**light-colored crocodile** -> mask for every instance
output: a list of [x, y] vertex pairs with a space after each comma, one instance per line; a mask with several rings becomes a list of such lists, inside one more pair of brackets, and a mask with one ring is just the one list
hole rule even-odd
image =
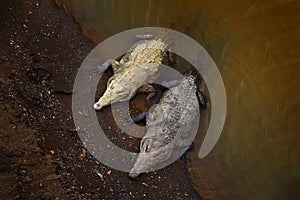
[[146, 86], [140, 87], [155, 80], [158, 75], [160, 68], [160, 64], [167, 64], [168, 62], [167, 44], [160, 39], [154, 39], [156, 38], [148, 40], [142, 40], [138, 42], [134, 45], [130, 49], [119, 62], [113, 60], [109, 60], [104, 63], [104, 67], [112, 65], [113, 70], [114, 74], [108, 81], [106, 90], [102, 97], [94, 105], [94, 109], [99, 110], [103, 107], [108, 105], [112, 103], [125, 101], [130, 99], [138, 92], [144, 92], [145, 88], [150, 89]]
[[[166, 91], [159, 103], [151, 107], [148, 113], [144, 113], [138, 117], [135, 121], [139, 121], [144, 117], [146, 117], [146, 134], [142, 139], [140, 145], [140, 152], [134, 166], [128, 175], [133, 178], [137, 177], [141, 173], [151, 171], [159, 166], [163, 166], [171, 157], [175, 150], [181, 154], [176, 158], [179, 158], [189, 147], [192, 142], [189, 136], [196, 118], [200, 116], [199, 104], [197, 96], [197, 89], [195, 81], [195, 77], [191, 75], [186, 75], [179, 83], [179, 85], [173, 87]], [[200, 101], [201, 107], [205, 107], [205, 102], [203, 96], [200, 96]]]

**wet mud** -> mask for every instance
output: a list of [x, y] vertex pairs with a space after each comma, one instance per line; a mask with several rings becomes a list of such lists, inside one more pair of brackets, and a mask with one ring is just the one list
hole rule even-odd
[[[1, 177], [0, 190], [0, 199], [201, 199], [200, 195], [194, 190], [187, 165], [188, 156], [159, 171], [141, 175], [135, 180], [130, 179], [127, 173], [114, 170], [98, 162], [84, 148], [78, 136], [73, 123], [71, 109], [72, 89], [78, 68], [83, 60], [95, 45], [82, 35], [80, 28], [73, 18], [62, 8], [59, 8], [52, 0], [42, 1], [37, 0], [27, 1], [14, 1], [2, 0], [0, 7], [0, 54], [1, 58], [0, 67], [0, 170]], [[114, 124], [109, 107], [105, 107], [98, 115], [100, 122], [109, 138], [116, 144], [133, 151], [138, 151], [139, 140], [120, 135], [120, 131]], [[104, 91], [106, 84], [104, 80], [111, 75], [109, 70], [99, 84], [99, 91]], [[145, 97], [141, 95], [131, 104], [140, 109], [147, 109], [138, 102]]]

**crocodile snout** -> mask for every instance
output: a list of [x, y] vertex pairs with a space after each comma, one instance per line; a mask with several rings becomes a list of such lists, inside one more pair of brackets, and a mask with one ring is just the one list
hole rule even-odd
[[95, 103], [93, 106], [95, 110], [100, 110], [103, 106], [102, 107], [99, 103]]
[[129, 173], [130, 178], [135, 179], [140, 173], [137, 172], [133, 172], [132, 169]]

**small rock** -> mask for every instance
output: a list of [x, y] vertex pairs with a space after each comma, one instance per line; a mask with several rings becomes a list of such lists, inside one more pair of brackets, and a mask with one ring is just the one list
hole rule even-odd
[[102, 179], [103, 179], [103, 175], [102, 174], [98, 172], [97, 175]]
[[147, 186], [145, 187], [149, 187], [149, 185], [147, 183], [143, 182], [142, 181], [142, 185]]

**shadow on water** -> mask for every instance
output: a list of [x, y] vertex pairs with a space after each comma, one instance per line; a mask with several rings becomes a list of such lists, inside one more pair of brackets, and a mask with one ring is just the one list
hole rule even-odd
[[190, 155], [191, 159], [189, 166], [196, 188], [205, 199], [299, 199], [299, 175], [299, 162], [300, 101], [299, 57], [300, 53], [300, 22], [299, 13], [300, 3], [296, 1], [262, 1], [249, 0], [243, 1], [231, 0], [225, 1], [217, 0], [208, 2], [200, 0], [195, 3], [183, 1], [158, 1], [154, 0], [142, 1], [133, 0], [129, 1], [104, 0], [98, 1], [77, 1], [63, 0], [57, 2], [73, 15], [82, 27], [84, 34], [97, 43], [114, 34], [132, 28], [147, 26], [174, 27], [197, 40], [210, 54], [220, 70], [226, 89], [228, 105], [226, 122], [221, 138], [213, 151], [208, 156], [200, 160], [197, 155], [203, 140], [199, 137], [195, 142], [195, 148]]

